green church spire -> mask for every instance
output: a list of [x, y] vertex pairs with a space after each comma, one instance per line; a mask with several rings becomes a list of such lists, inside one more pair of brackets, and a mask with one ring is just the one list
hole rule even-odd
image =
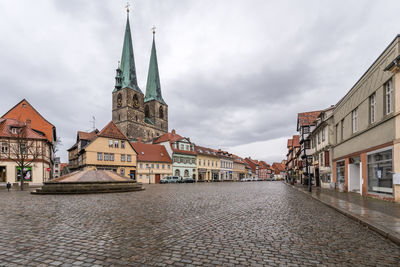
[[135, 64], [134, 59], [134, 54], [133, 50], [131, 33], [129, 19], [129, 7], [127, 7], [127, 19], [124, 39], [123, 48], [120, 67], [122, 80], [121, 87], [124, 88], [130, 88], [138, 92], [142, 93], [141, 89], [138, 87], [137, 80]]
[[162, 97], [161, 92], [161, 90], [159, 74], [157, 58], [155, 43], [155, 27], [153, 27], [153, 38], [151, 54], [148, 75], [147, 82], [145, 100], [143, 101], [147, 102], [152, 100], [156, 100], [164, 104], [166, 104]]

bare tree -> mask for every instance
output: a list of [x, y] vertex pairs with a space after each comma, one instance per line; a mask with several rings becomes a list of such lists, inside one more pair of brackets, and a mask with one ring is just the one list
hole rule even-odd
[[41, 157], [46, 149], [44, 139], [33, 138], [28, 134], [33, 131], [24, 123], [19, 124], [21, 125], [15, 126], [11, 129], [12, 137], [10, 141], [9, 158], [15, 162], [20, 170], [20, 189], [23, 190], [23, 184], [25, 177], [30, 177], [31, 173], [27, 169], [32, 166], [32, 164]]

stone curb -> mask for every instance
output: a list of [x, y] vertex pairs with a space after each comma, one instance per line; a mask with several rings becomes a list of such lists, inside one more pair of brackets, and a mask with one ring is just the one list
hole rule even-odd
[[312, 198], [322, 203], [349, 218], [350, 218], [359, 223], [376, 232], [386, 238], [390, 240], [395, 244], [400, 246], [400, 234], [394, 232], [373, 222], [372, 221], [352, 213], [345, 210], [337, 207], [314, 196], [303, 190], [296, 187], [296, 186], [283, 182], [288, 186], [290, 186], [294, 188]]

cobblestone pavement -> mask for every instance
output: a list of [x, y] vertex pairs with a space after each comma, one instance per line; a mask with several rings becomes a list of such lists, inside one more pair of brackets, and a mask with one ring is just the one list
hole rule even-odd
[[264, 265], [277, 266], [329, 265], [348, 266], [360, 265], [367, 266], [398, 266], [400, 259], [400, 247], [293, 188], [278, 182], [250, 182], [240, 183], [146, 185], [146, 191], [126, 193], [87, 195], [32, 195], [26, 192], [0, 190], [0, 266], [168, 266], [255, 266]]

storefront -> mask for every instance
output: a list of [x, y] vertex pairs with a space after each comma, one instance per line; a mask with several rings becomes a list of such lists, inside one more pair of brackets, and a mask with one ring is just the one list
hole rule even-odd
[[393, 195], [393, 151], [392, 147], [390, 147], [367, 153], [367, 160], [368, 182], [368, 193], [373, 193], [386, 194]]
[[340, 190], [344, 190], [345, 182], [345, 161], [343, 160], [341, 161], [336, 162], [336, 185]]

